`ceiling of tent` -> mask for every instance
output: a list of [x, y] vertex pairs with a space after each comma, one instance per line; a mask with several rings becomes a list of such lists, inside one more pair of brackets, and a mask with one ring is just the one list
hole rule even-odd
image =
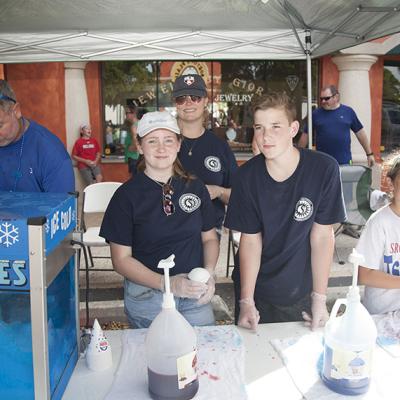
[[0, 63], [95, 60], [242, 59], [305, 59], [305, 39], [307, 30], [311, 35], [311, 56], [316, 57], [400, 31], [400, 0], [223, 0], [10, 0], [0, 0]]

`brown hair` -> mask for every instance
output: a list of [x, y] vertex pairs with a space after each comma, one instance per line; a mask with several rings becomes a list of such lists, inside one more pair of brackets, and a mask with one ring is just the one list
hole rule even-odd
[[255, 100], [252, 105], [253, 116], [256, 111], [262, 110], [266, 110], [272, 108], [280, 109], [284, 111], [290, 123], [296, 120], [296, 107], [294, 101], [284, 92], [270, 92], [260, 97], [255, 96]]
[[[177, 177], [182, 178], [188, 182], [194, 179], [194, 176], [190, 174], [185, 170], [180, 161], [177, 157], [173, 164], [173, 175]], [[140, 154], [138, 159], [136, 169], [137, 167], [137, 171], [142, 172], [144, 171], [146, 166], [144, 156]], [[140, 145], [141, 143], [143, 138], [142, 138], [137, 135], [137, 140]], [[181, 142], [181, 135], [176, 135], [176, 136], [179, 142]]]
[[400, 175], [400, 152], [396, 152], [389, 160], [385, 161], [385, 165], [387, 166], [387, 171], [386, 176], [391, 179], [392, 183], [395, 180], [398, 175]]

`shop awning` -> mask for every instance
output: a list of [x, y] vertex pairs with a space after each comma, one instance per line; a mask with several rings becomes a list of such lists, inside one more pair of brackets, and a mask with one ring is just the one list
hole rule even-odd
[[[119, 60], [238, 59], [305, 59], [307, 54], [316, 57], [400, 31], [400, 1], [384, 0], [217, 0], [1, 0], [0, 13], [0, 63], [95, 60]], [[311, 44], [307, 52], [306, 36], [311, 37]]]

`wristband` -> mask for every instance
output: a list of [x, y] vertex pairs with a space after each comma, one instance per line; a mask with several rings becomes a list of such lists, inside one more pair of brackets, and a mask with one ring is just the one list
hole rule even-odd
[[249, 298], [240, 299], [239, 301], [240, 305], [242, 303], [250, 305], [253, 305], [254, 307], [255, 303], [253, 299], [248, 297]]
[[374, 154], [372, 151], [371, 153], [367, 153], [366, 155], [367, 157], [375, 155]]
[[311, 298], [315, 298], [321, 300], [326, 301], [327, 297], [325, 294], [321, 294], [314, 291], [311, 294]]

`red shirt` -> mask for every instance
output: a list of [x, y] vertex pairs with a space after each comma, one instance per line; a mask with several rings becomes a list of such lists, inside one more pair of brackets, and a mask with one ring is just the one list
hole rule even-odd
[[[95, 138], [82, 138], [84, 137], [78, 139], [75, 143], [72, 151], [72, 155], [73, 155], [86, 159], [94, 161], [96, 159], [96, 155], [100, 152], [99, 144]], [[81, 169], [89, 167], [83, 163], [78, 161], [78, 169]]]

